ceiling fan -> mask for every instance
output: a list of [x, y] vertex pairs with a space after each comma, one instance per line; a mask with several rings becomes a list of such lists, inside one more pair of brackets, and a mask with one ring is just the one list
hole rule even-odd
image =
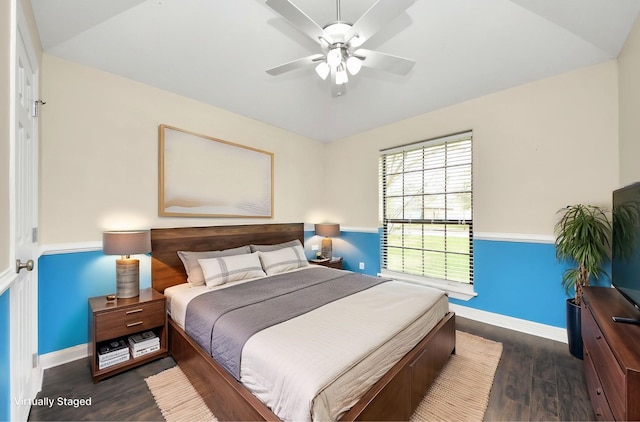
[[413, 60], [365, 49], [361, 47], [374, 33], [409, 7], [416, 0], [378, 0], [353, 24], [342, 21], [340, 13], [340, 0], [336, 0], [337, 17], [335, 21], [321, 27], [289, 0], [266, 0], [266, 4], [283, 17], [299, 30], [320, 44], [322, 53], [311, 55], [266, 70], [271, 75], [279, 75], [286, 72], [314, 65], [317, 73], [324, 80], [330, 75], [333, 97], [345, 94], [348, 74], [355, 75], [359, 72], [362, 66], [404, 74], [408, 73], [414, 64]]

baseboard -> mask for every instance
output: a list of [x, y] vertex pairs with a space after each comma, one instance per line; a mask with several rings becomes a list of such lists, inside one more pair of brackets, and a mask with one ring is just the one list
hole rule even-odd
[[88, 356], [88, 344], [85, 343], [68, 348], [45, 354], [40, 356], [40, 365], [43, 370], [49, 368], [64, 364], [73, 361], [84, 358]]
[[489, 312], [450, 303], [450, 309], [454, 311], [459, 316], [481, 322], [544, 338], [550, 339], [558, 342], [567, 343], [567, 338], [566, 329], [547, 325], [525, 320]]

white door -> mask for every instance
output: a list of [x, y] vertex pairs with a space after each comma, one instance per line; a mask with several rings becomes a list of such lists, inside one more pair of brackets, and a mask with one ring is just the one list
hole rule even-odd
[[13, 0], [15, 14], [12, 34], [14, 38], [12, 102], [11, 163], [13, 168], [12, 213], [12, 229], [16, 266], [16, 278], [10, 287], [10, 346], [11, 396], [12, 400], [11, 413], [11, 421], [27, 421], [30, 406], [26, 405], [37, 393], [41, 384], [41, 372], [39, 366], [37, 352], [37, 271], [34, 264], [37, 260], [38, 184], [38, 137], [36, 111], [38, 96], [38, 66], [33, 46], [21, 5], [21, 1]]

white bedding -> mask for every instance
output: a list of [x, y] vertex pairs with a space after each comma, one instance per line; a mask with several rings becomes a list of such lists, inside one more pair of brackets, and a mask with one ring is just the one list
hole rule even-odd
[[[248, 340], [242, 352], [241, 382], [283, 420], [301, 421], [306, 420], [335, 420], [358, 401], [359, 397], [365, 392], [433, 328], [448, 311], [448, 302], [445, 293], [428, 287], [392, 280], [326, 305], [313, 311], [259, 332]], [[165, 290], [172, 318], [183, 328], [187, 303], [197, 295], [212, 290], [205, 287], [189, 287], [186, 283]]]

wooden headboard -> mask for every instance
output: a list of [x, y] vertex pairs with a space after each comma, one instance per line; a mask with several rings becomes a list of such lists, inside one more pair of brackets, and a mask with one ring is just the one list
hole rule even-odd
[[177, 250], [192, 251], [206, 251], [227, 249], [252, 244], [276, 244], [296, 239], [304, 243], [304, 223], [286, 223], [279, 224], [238, 225], [199, 227], [165, 228], [151, 229], [152, 258], [151, 263], [151, 282], [154, 289], [163, 293], [165, 289], [177, 284], [185, 283], [187, 276], [182, 263], [177, 254]]

